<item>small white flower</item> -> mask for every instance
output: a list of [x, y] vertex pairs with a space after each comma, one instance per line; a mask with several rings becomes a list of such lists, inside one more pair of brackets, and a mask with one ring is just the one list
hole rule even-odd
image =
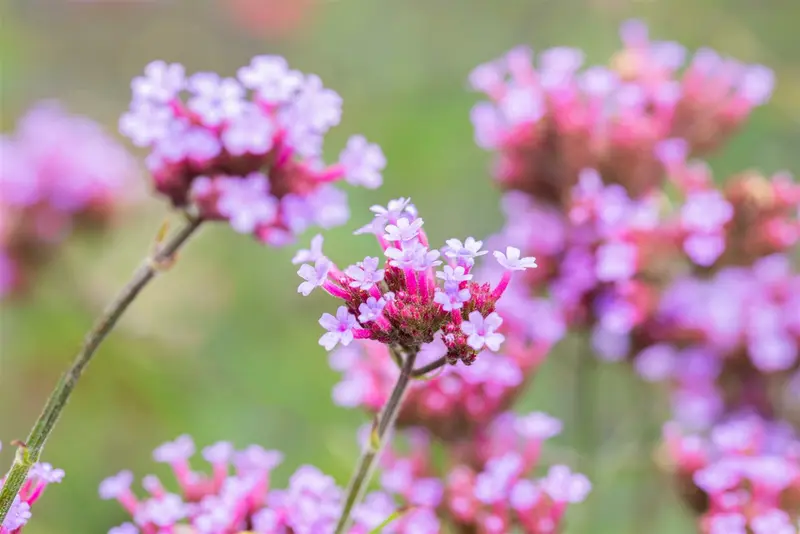
[[312, 238], [309, 249], [299, 249], [291, 261], [294, 264], [299, 264], [309, 262], [315, 262], [323, 256], [322, 248], [324, 237], [320, 234], [318, 234]]
[[375, 257], [367, 257], [357, 265], [350, 266], [344, 272], [353, 279], [350, 283], [350, 287], [358, 288], [365, 291], [369, 290], [377, 283], [384, 279], [385, 269], [378, 269], [379, 263], [379, 259]]
[[358, 326], [356, 318], [353, 314], [349, 313], [348, 309], [344, 306], [339, 306], [335, 317], [328, 313], [324, 313], [320, 319], [319, 324], [328, 331], [320, 337], [319, 344], [330, 351], [338, 344], [345, 346], [349, 345], [354, 339], [353, 329]]
[[385, 228], [384, 240], [394, 242], [398, 241], [403, 242], [408, 242], [418, 237], [421, 228], [424, 223], [423, 219], [419, 218], [413, 220], [404, 217], [397, 220], [396, 224], [388, 224]]
[[461, 331], [468, 336], [467, 343], [473, 350], [479, 351], [486, 347], [493, 351], [497, 351], [504, 340], [504, 336], [496, 332], [503, 322], [501, 317], [495, 312], [490, 313], [485, 319], [478, 311], [474, 311], [469, 314], [468, 321], [461, 323]]
[[509, 270], [518, 271], [537, 267], [536, 260], [534, 257], [528, 257], [520, 258], [521, 252], [518, 248], [508, 246], [505, 254], [500, 251], [495, 251], [494, 256], [502, 266]]
[[387, 303], [385, 299], [383, 298], [376, 299], [375, 297], [369, 297], [366, 302], [360, 304], [358, 320], [362, 323], [366, 323], [378, 319], [381, 315], [383, 309]]
[[304, 296], [308, 296], [312, 292], [314, 288], [321, 286], [326, 280], [332, 264], [327, 258], [321, 257], [316, 261], [314, 266], [307, 264], [302, 265], [298, 271], [298, 273], [305, 281], [299, 285], [297, 291]]

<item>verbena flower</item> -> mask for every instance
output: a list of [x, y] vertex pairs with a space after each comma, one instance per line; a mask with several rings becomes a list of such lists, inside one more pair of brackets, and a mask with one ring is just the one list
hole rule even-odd
[[665, 426], [665, 460], [674, 472], [679, 486], [691, 504], [704, 514], [700, 522], [702, 531], [709, 534], [718, 532], [795, 533], [798, 520], [797, 508], [800, 491], [800, 442], [791, 426], [767, 421], [755, 415], [736, 415], [716, 425], [705, 435], [683, 434], [674, 422]]
[[[285, 489], [275, 489], [270, 482], [271, 471], [282, 461], [282, 454], [253, 445], [237, 451], [230, 442], [219, 442], [203, 449], [202, 456], [211, 466], [210, 473], [197, 472], [190, 467], [189, 460], [195, 453], [195, 445], [190, 437], [185, 435], [154, 450], [154, 460], [171, 465], [177, 481], [177, 492], [173, 493], [156, 476], [148, 475], [141, 482], [148, 495], [143, 498], [137, 497], [131, 489], [133, 474], [129, 471], [123, 471], [103, 481], [99, 487], [100, 498], [117, 500], [132, 517], [132, 521], [110, 529], [109, 534], [149, 534], [186, 531], [198, 534], [229, 534], [247, 531], [257, 534], [273, 534], [277, 532], [308, 534], [333, 531], [342, 505], [343, 491], [332, 478], [312, 466], [301, 466], [291, 477]], [[402, 504], [391, 492], [381, 491], [370, 494], [355, 514], [356, 522], [348, 534], [367, 534], [390, 517]], [[419, 509], [407, 514], [383, 532], [399, 534], [435, 534], [438, 530], [438, 522], [430, 510]], [[399, 528], [406, 522], [420, 521], [433, 518], [434, 525], [426, 530]]]
[[[42, 495], [47, 486], [54, 483], [60, 483], [64, 476], [64, 471], [53, 467], [50, 463], [38, 462], [29, 471], [27, 479], [23, 485], [20, 492], [15, 498], [7, 515], [0, 526], [0, 534], [20, 534], [23, 528], [32, 517], [31, 507]], [[0, 477], [0, 489], [6, 480]]]
[[533, 51], [526, 47], [515, 48], [500, 59], [478, 66], [468, 77], [472, 88], [485, 94], [489, 100], [475, 105], [471, 114], [477, 144], [498, 154], [493, 173], [503, 187], [526, 191], [550, 203], [561, 204], [565, 190], [576, 183], [581, 169], [588, 167], [596, 168], [614, 182], [623, 185], [635, 198], [663, 181], [663, 169], [653, 150], [660, 140], [677, 136], [686, 140], [685, 152], [702, 153], [717, 147], [734, 132], [754, 108], [768, 102], [774, 83], [772, 70], [760, 65], [744, 65], [708, 49], [699, 49], [684, 67], [687, 52], [679, 43], [665, 41], [650, 41], [646, 27], [640, 21], [628, 21], [620, 27], [624, 48], [614, 55], [610, 65], [591, 66], [581, 70], [585, 55], [579, 49], [556, 47], [538, 53], [538, 68], [534, 67]]
[[[651, 320], [643, 327], [642, 334], [658, 342], [646, 347], [636, 356], [635, 365], [641, 375], [651, 381], [670, 381], [674, 386], [673, 404], [676, 419], [695, 428], [702, 428], [714, 423], [721, 416], [744, 405], [766, 416], [773, 414], [780, 391], [786, 387], [787, 378], [800, 368], [800, 323], [795, 312], [800, 301], [800, 276], [793, 270], [790, 259], [779, 254], [761, 258], [752, 267], [727, 267], [710, 278], [680, 278], [667, 288]], [[734, 384], [742, 384], [738, 389], [729, 388]]]
[[[439, 438], [449, 441], [471, 436], [476, 429], [489, 423], [495, 416], [509, 407], [546, 355], [549, 344], [530, 345], [518, 343], [513, 336], [505, 345], [502, 353], [498, 354], [485, 350], [479, 354], [473, 365], [448, 367], [437, 374], [412, 382], [396, 423], [401, 427], [424, 427]], [[346, 407], [359, 407], [376, 414], [387, 401], [400, 372], [389, 356], [386, 346], [376, 341], [360, 340], [345, 347], [339, 347], [329, 355], [331, 366], [342, 374], [342, 379], [333, 389], [333, 399], [336, 404]], [[433, 342], [422, 346], [417, 359], [417, 366], [429, 364], [446, 355], [448, 349], [439, 334]]]
[[36, 270], [75, 229], [102, 229], [109, 223], [112, 215], [124, 204], [136, 199], [141, 191], [136, 187], [137, 165], [129, 154], [97, 124], [86, 118], [69, 114], [54, 102], [39, 102], [20, 119], [14, 132], [0, 137], [0, 159], [3, 163], [0, 172], [0, 298], [24, 290]]
[[132, 81], [133, 97], [130, 109], [120, 120], [120, 130], [137, 145], [151, 149], [146, 163], [153, 176], [155, 189], [177, 206], [195, 205], [204, 218], [228, 221], [236, 232], [253, 235], [261, 241], [273, 245], [284, 245], [311, 225], [327, 228], [343, 224], [349, 217], [346, 194], [333, 185], [342, 179], [353, 185], [374, 188], [381, 185], [385, 158], [379, 147], [356, 135], [350, 139], [336, 164], [325, 166], [321, 158], [324, 135], [340, 121], [342, 100], [336, 92], [323, 86], [319, 77], [290, 69], [285, 59], [277, 56], [257, 56], [233, 78], [225, 78], [209, 71], [187, 76], [182, 65], [157, 61], [150, 63], [143, 74]]
[[523, 532], [535, 534], [559, 532], [567, 506], [583, 501], [591, 490], [591, 484], [584, 475], [574, 473], [565, 465], [552, 465], [543, 477], [535, 478], [530, 476], [534, 469], [538, 470], [542, 443], [561, 432], [561, 422], [539, 411], [520, 416], [509, 413], [498, 414], [492, 422], [467, 440], [459, 442], [457, 459], [443, 475], [434, 465], [429, 434], [421, 429], [412, 429], [407, 432], [410, 453], [387, 451], [382, 460], [381, 484], [421, 505], [437, 504], [443, 520], [464, 529], [498, 534], [519, 529]]
[[[329, 351], [338, 345], [347, 346], [355, 339], [371, 339], [389, 345], [416, 350], [440, 334], [446, 348], [446, 357], [451, 364], [460, 361], [470, 365], [482, 349], [497, 350], [505, 337], [499, 331], [503, 319], [493, 310], [511, 280], [511, 273], [536, 266], [534, 258], [520, 258], [518, 249], [509, 246], [505, 252], [495, 252], [505, 272], [493, 290], [489, 284], [480, 284], [470, 279], [475, 258], [483, 254], [480, 250], [481, 243], [469, 237], [465, 243], [451, 239], [442, 252], [429, 247], [422, 220], [407, 198], [391, 201], [387, 208], [374, 206], [374, 222], [358, 231], [373, 233], [382, 247], [385, 258], [383, 265], [376, 257], [368, 257], [342, 271], [320, 252], [314, 264], [303, 264], [297, 273], [304, 279], [297, 291], [307, 296], [316, 286], [345, 302], [334, 314], [325, 313], [319, 323], [327, 332], [318, 341]], [[444, 269], [438, 272], [434, 269], [444, 263]]]

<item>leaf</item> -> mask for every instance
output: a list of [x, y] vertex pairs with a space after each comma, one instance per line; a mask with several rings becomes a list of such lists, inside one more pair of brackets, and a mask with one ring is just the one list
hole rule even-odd
[[159, 251], [168, 234], [170, 228], [170, 224], [169, 219], [165, 218], [158, 230], [158, 231], [154, 239], [153, 246], [154, 254]]
[[369, 445], [371, 450], [377, 451], [380, 446], [381, 440], [379, 433], [379, 414], [374, 417], [369, 437]]

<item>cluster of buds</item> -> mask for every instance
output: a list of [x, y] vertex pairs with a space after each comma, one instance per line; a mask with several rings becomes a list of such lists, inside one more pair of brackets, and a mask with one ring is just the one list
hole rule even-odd
[[443, 522], [451, 526], [452, 532], [500, 534], [517, 530], [529, 534], [550, 534], [563, 531], [564, 517], [568, 505], [583, 501], [591, 490], [591, 484], [584, 475], [574, 473], [565, 465], [552, 465], [543, 478], [533, 479], [530, 473], [540, 468], [540, 457], [543, 442], [561, 432], [561, 422], [539, 411], [522, 416], [506, 412], [496, 416], [492, 423], [483, 427], [467, 440], [445, 444], [448, 448], [446, 472], [434, 466], [430, 432], [422, 429], [410, 429], [406, 432], [410, 453], [387, 451], [382, 458], [381, 486], [408, 499], [436, 503]]
[[[155, 534], [167, 532], [189, 532], [193, 534], [235, 534], [246, 531], [255, 534], [273, 534], [277, 532], [308, 534], [332, 532], [341, 509], [343, 492], [333, 479], [312, 466], [302, 466], [291, 476], [287, 489], [276, 489], [271, 486], [270, 473], [282, 460], [283, 454], [253, 445], [237, 452], [230, 442], [219, 442], [203, 449], [202, 456], [211, 466], [211, 474], [194, 471], [188, 462], [195, 452], [194, 442], [188, 435], [184, 435], [159, 447], [153, 452], [155, 461], [170, 464], [178, 484], [178, 493], [171, 493], [154, 474], [146, 476], [141, 482], [149, 497], [138, 499], [131, 489], [133, 474], [129, 471], [123, 471], [103, 481], [98, 489], [102, 499], [116, 499], [132, 517], [132, 521], [111, 529], [108, 534]], [[369, 495], [355, 513], [356, 522], [347, 534], [368, 534], [402, 509], [395, 496], [385, 491], [376, 491]], [[399, 534], [435, 534], [438, 530], [438, 521], [431, 528], [415, 529], [415, 525], [429, 524], [435, 517], [429, 509], [417, 507], [404, 513], [402, 523], [391, 522], [392, 528], [384, 531]]]
[[[427, 236], [422, 229], [423, 221], [409, 200], [401, 198], [390, 202], [388, 207], [376, 206], [371, 208], [375, 215], [372, 222], [356, 232], [374, 234], [386, 258], [382, 269], [379, 257], [367, 257], [361, 262], [341, 270], [322, 254], [321, 245], [299, 252], [295, 262], [310, 261], [301, 266], [298, 273], [304, 280], [297, 291], [307, 296], [317, 287], [346, 302], [333, 315], [325, 313], [319, 322], [327, 331], [318, 341], [329, 351], [338, 345], [347, 346], [355, 339], [373, 340], [404, 351], [418, 351], [425, 344], [431, 343], [439, 333], [446, 350], [443, 360], [453, 365], [460, 361], [468, 365], [474, 362], [479, 352], [485, 349], [497, 351], [505, 337], [498, 331], [503, 320], [495, 311], [495, 306], [511, 280], [512, 272], [537, 267], [533, 257], [520, 257], [520, 251], [513, 247], [493, 253], [505, 271], [495, 287], [473, 281], [475, 258], [485, 254], [481, 242], [469, 237], [463, 242], [452, 238], [441, 251], [429, 248]], [[446, 261], [440, 272], [434, 269]]]
[[342, 99], [336, 92], [323, 86], [319, 77], [291, 70], [283, 57], [259, 56], [238, 71], [236, 78], [224, 78], [212, 72], [200, 72], [187, 77], [181, 65], [156, 61], [146, 67], [144, 75], [132, 80], [133, 97], [130, 109], [120, 120], [120, 130], [138, 146], [151, 148], [146, 164], [153, 175], [155, 189], [178, 207], [194, 206], [204, 219], [227, 221], [236, 232], [253, 235], [260, 241], [277, 246], [292, 242], [296, 235], [313, 225], [326, 228], [343, 224], [350, 218], [346, 194], [333, 184], [343, 179], [353, 185], [375, 188], [381, 184], [385, 159], [381, 149], [361, 136], [351, 137], [335, 165], [325, 166], [321, 158], [325, 133], [340, 122]]
[[701, 515], [700, 529], [703, 534], [794, 534], [798, 532], [800, 516], [800, 443], [794, 430], [787, 425], [771, 423], [753, 414], [733, 417], [714, 426], [706, 437], [695, 435], [684, 435], [675, 423], [666, 424], [664, 432], [665, 440], [663, 459], [675, 474], [680, 488], [686, 499]]
[[498, 60], [479, 66], [470, 75], [471, 87], [488, 95], [490, 101], [477, 104], [471, 113], [477, 143], [483, 148], [496, 151], [498, 156], [494, 175], [503, 188], [525, 191], [546, 202], [561, 206], [583, 168], [596, 168], [609, 182], [623, 185], [634, 198], [663, 182], [663, 168], [653, 149], [662, 140], [673, 137], [685, 138], [692, 153], [701, 154], [719, 146], [744, 120], [754, 107], [764, 104], [770, 97], [774, 81], [773, 71], [759, 65], [746, 66], [708, 49], [699, 49], [681, 74], [687, 50], [676, 42], [649, 41], [647, 28], [640, 21], [628, 21], [620, 27], [624, 48], [614, 56], [610, 66], [593, 66], [582, 71], [583, 53], [578, 49], [559, 47], [540, 52], [538, 69], [533, 66], [533, 52], [526, 47], [516, 48]]
[[137, 167], [132, 157], [95, 123], [85, 118], [68, 114], [55, 102], [42, 102], [29, 110], [20, 120], [14, 133], [0, 137], [0, 248], [0, 298], [21, 292], [28, 286], [31, 274], [54, 253], [57, 247], [75, 229], [103, 229], [122, 202], [130, 200]]
[[[49, 463], [39, 462], [32, 467], [20, 492], [15, 498], [8, 513], [0, 526], [0, 534], [20, 534], [32, 516], [31, 507], [42, 495], [45, 489], [49, 484], [60, 483], [65, 474], [63, 470], [55, 468]], [[4, 478], [0, 478], [0, 489], [5, 482]]]

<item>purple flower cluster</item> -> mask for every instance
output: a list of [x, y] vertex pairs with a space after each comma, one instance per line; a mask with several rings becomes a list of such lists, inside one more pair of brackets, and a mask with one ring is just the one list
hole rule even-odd
[[[670, 380], [675, 386], [674, 409], [677, 420], [691, 427], [704, 428], [716, 421], [725, 413], [745, 406], [769, 417], [775, 415], [774, 399], [785, 383], [789, 372], [797, 372], [800, 355], [800, 277], [793, 269], [790, 259], [782, 255], [763, 257], [750, 267], [728, 267], [705, 279], [690, 277], [678, 279], [665, 291], [649, 328], [651, 337], [661, 341], [645, 348], [636, 356], [635, 366], [641, 376], [650, 381]], [[733, 383], [738, 385], [736, 390], [729, 389]]]
[[[401, 427], [424, 427], [441, 439], [452, 440], [471, 435], [476, 427], [488, 424], [496, 415], [509, 407], [546, 355], [549, 345], [544, 344], [525, 346], [510, 340], [505, 343], [502, 355], [485, 350], [479, 353], [475, 363], [469, 366], [449, 366], [431, 376], [413, 382], [405, 399], [397, 423]], [[386, 346], [378, 342], [365, 340], [338, 349], [331, 353], [330, 366], [342, 373], [342, 379], [332, 391], [335, 404], [346, 407], [360, 407], [372, 413], [378, 413], [388, 399], [400, 372], [390, 357]], [[429, 365], [447, 354], [447, 348], [438, 334], [433, 342], [422, 346], [416, 361], [419, 366]]]
[[169, 198], [175, 206], [195, 205], [205, 219], [226, 220], [237, 232], [253, 235], [262, 242], [277, 246], [292, 242], [297, 234], [314, 225], [327, 228], [343, 224], [349, 217], [346, 194], [332, 184], [343, 179], [353, 185], [375, 188], [381, 185], [385, 159], [381, 149], [361, 136], [351, 137], [336, 164], [326, 167], [321, 159], [324, 136], [341, 118], [342, 99], [336, 92], [323, 86], [319, 77], [292, 70], [283, 58], [275, 56], [257, 56], [232, 79], [209, 72], [200, 72], [187, 77], [182, 65], [155, 61], [147, 66], [143, 75], [132, 81], [133, 97], [130, 109], [120, 120], [120, 130], [138, 146], [151, 148], [146, 164], [153, 175], [155, 189]]
[[789, 425], [772, 423], [754, 415], [738, 415], [718, 424], [706, 436], [684, 435], [674, 422], [665, 427], [665, 447], [666, 459], [672, 466], [687, 500], [699, 510], [705, 512], [700, 522], [702, 534], [796, 534], [798, 530], [798, 509], [800, 505], [800, 444], [794, 431]]
[[620, 27], [624, 48], [614, 56], [611, 66], [592, 66], [582, 70], [584, 52], [574, 48], [558, 47], [538, 53], [538, 68], [533, 67], [533, 51], [526, 47], [515, 48], [499, 59], [479, 66], [469, 76], [471, 87], [487, 95], [490, 101], [478, 103], [471, 112], [476, 141], [483, 148], [498, 152], [494, 176], [504, 188], [519, 189], [556, 204], [564, 200], [563, 193], [576, 182], [582, 168], [595, 168], [611, 182], [622, 184], [635, 198], [662, 182], [663, 170], [653, 148], [662, 140], [673, 137], [685, 138], [692, 153], [705, 152], [719, 145], [740, 125], [754, 107], [764, 104], [771, 95], [774, 79], [772, 71], [760, 65], [745, 65], [707, 49], [698, 49], [681, 75], [687, 54], [685, 48], [676, 42], [649, 40], [647, 27], [639, 21], [628, 21]]
[[[442, 250], [430, 249], [427, 237], [422, 228], [424, 222], [408, 199], [401, 198], [390, 202], [388, 207], [373, 206], [374, 220], [356, 232], [374, 234], [386, 256], [383, 265], [378, 257], [370, 257], [341, 271], [322, 253], [320, 241], [310, 250], [303, 251], [295, 258], [296, 264], [306, 260], [297, 273], [304, 279], [297, 291], [307, 296], [317, 287], [346, 302], [333, 315], [325, 313], [318, 322], [327, 331], [318, 341], [329, 351], [338, 345], [347, 346], [355, 339], [372, 339], [387, 345], [417, 350], [424, 344], [433, 342], [437, 334], [441, 334], [448, 362], [472, 364], [481, 350], [497, 351], [505, 338], [499, 331], [503, 319], [493, 310], [511, 280], [512, 272], [537, 267], [533, 257], [521, 257], [519, 249], [509, 246], [505, 252], [497, 251], [493, 253], [505, 271], [495, 287], [473, 281], [472, 271], [477, 257], [485, 254], [481, 242], [469, 237], [463, 243], [457, 239], [450, 239]], [[444, 264], [442, 270], [436, 271], [435, 267]]]
[[[797, 312], [800, 307], [800, 281], [788, 255], [800, 242], [800, 187], [786, 171], [767, 177], [751, 171], [735, 175], [718, 187], [707, 164], [689, 157], [718, 148], [745, 119], [753, 107], [766, 103], [774, 83], [772, 71], [761, 66], [746, 66], [706, 49], [698, 51], [681, 75], [685, 52], [678, 43], [650, 41], [643, 23], [631, 21], [622, 25], [623, 50], [614, 56], [611, 66], [579, 70], [583, 55], [574, 49], [556, 48], [541, 53], [535, 70], [529, 49], [514, 49], [502, 60], [478, 67], [469, 78], [473, 87], [488, 94], [491, 101], [478, 104], [472, 114], [478, 145], [498, 153], [494, 176], [507, 191], [503, 204], [508, 223], [489, 243], [494, 247], [512, 242], [539, 260], [540, 268], [517, 280], [504, 299], [511, 309], [498, 306], [508, 339], [530, 339], [532, 330], [542, 331], [525, 303], [548, 297], [568, 328], [590, 332], [595, 352], [606, 360], [632, 359], [639, 374], [648, 381], [671, 383], [676, 424], [702, 431], [744, 410], [758, 414], [766, 422], [789, 418], [786, 385], [797, 376], [800, 346]], [[713, 532], [740, 532], [732, 527], [714, 527]], [[782, 511], [795, 521], [793, 508], [783, 506]]]
[[0, 258], [0, 298], [24, 289], [30, 275], [77, 226], [103, 227], [120, 204], [134, 197], [137, 170], [135, 162], [125, 150], [103, 131], [99, 125], [85, 118], [68, 114], [55, 102], [42, 102], [30, 109], [20, 120], [14, 133], [0, 136]]
[[[256, 534], [318, 534], [332, 532], [341, 509], [343, 492], [333, 479], [312, 466], [302, 466], [291, 476], [287, 489], [273, 489], [269, 474], [282, 460], [283, 454], [254, 445], [237, 451], [230, 442], [220, 442], [202, 449], [202, 456], [212, 466], [209, 474], [198, 472], [190, 468], [189, 459], [195, 454], [195, 444], [189, 436], [184, 435], [158, 447], [153, 454], [155, 461], [171, 465], [178, 484], [178, 493], [170, 492], [155, 475], [148, 475], [141, 481], [148, 497], [139, 499], [132, 491], [133, 475], [130, 471], [123, 471], [103, 481], [98, 489], [102, 499], [116, 499], [132, 517], [132, 521], [111, 529], [108, 534], [157, 534], [186, 531], [198, 534], [236, 534], [246, 531]], [[394, 495], [385, 491], [378, 491], [369, 495], [355, 513], [356, 523], [348, 534], [367, 534], [390, 518], [401, 506]], [[389, 525], [383, 532], [394, 534], [434, 534], [440, 531], [435, 516], [429, 509], [418, 507]], [[430, 525], [427, 529], [416, 529], [423, 524]]]
[[[0, 526], [0, 534], [20, 534], [23, 528], [28, 522], [32, 516], [31, 507], [41, 496], [48, 484], [60, 483], [65, 474], [63, 470], [55, 468], [49, 463], [40, 462], [35, 464], [29, 473], [27, 479], [20, 492], [15, 498], [7, 515]], [[5, 480], [0, 477], [0, 488], [2, 488]]]
[[687, 161], [688, 146], [682, 139], [667, 139], [656, 147], [657, 157], [662, 161], [669, 176], [669, 183], [683, 196], [683, 200], [670, 215], [663, 233], [680, 245], [683, 252], [694, 264], [702, 268], [730, 264], [748, 264], [762, 256], [790, 250], [800, 242], [800, 187], [789, 172], [779, 172], [769, 178], [753, 172], [747, 172], [732, 176], [724, 183], [721, 190], [717, 189], [711, 171], [705, 162], [697, 160]]
[[527, 534], [549, 534], [561, 531], [564, 514], [569, 504], [582, 502], [591, 490], [591, 484], [584, 475], [574, 473], [565, 465], [552, 465], [544, 476], [538, 479], [531, 478], [531, 473], [539, 468], [541, 448], [544, 441], [560, 433], [561, 422], [539, 411], [522, 416], [506, 412], [498, 415], [491, 424], [485, 426], [467, 440], [446, 443], [452, 463], [443, 475], [433, 463], [430, 433], [421, 429], [410, 429], [406, 432], [410, 453], [388, 451], [382, 459], [381, 482], [383, 486], [415, 503], [437, 506], [443, 520], [462, 531], [501, 534], [517, 529]]
[[[593, 342], [598, 355], [607, 360], [620, 360], [628, 354], [631, 333], [648, 319], [654, 289], [642, 276], [657, 259], [650, 254], [659, 231], [660, 206], [654, 197], [632, 200], [623, 188], [617, 184], [605, 185], [597, 171], [586, 169], [581, 172], [580, 180], [571, 190], [566, 213], [520, 192], [509, 192], [502, 201], [507, 223], [500, 233], [492, 237], [490, 244], [500, 246], [507, 242], [520, 243], [525, 254], [535, 254], [542, 266], [512, 291], [514, 297], [500, 311], [514, 335], [524, 340], [545, 336], [556, 342], [564, 335], [564, 325], [591, 329]], [[540, 296], [548, 295], [553, 316], [562, 320], [537, 320], [542, 308]], [[539, 312], [535, 321], [530, 319], [534, 310]]]

